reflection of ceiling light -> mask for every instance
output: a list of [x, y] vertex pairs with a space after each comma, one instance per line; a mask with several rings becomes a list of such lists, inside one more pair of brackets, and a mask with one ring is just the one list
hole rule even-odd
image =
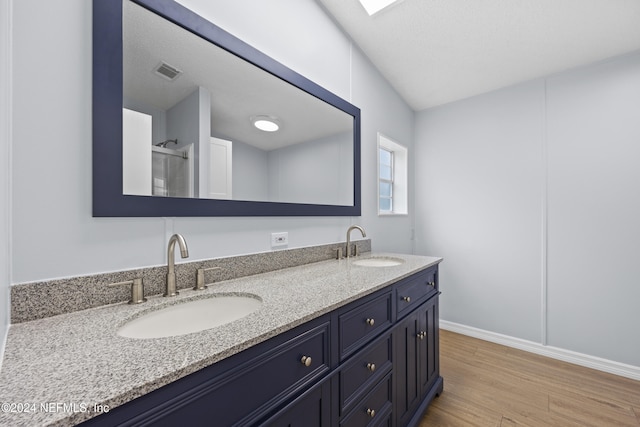
[[371, 16], [385, 8], [402, 0], [359, 0], [362, 5], [370, 16]]
[[258, 115], [260, 116], [255, 116], [251, 118], [253, 125], [260, 130], [267, 132], [274, 132], [279, 130], [280, 124], [277, 118], [270, 116], [262, 115]]

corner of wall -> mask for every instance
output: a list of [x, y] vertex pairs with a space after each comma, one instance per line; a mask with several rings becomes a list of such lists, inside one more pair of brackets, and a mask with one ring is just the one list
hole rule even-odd
[[11, 257], [11, 189], [10, 185], [11, 179], [11, 151], [12, 119], [11, 114], [12, 92], [11, 80], [12, 70], [12, 0], [0, 3], [0, 62], [1, 66], [0, 71], [0, 162], [1, 166], [0, 181], [0, 240], [1, 244], [0, 249], [0, 368], [1, 368], [9, 325], [10, 301]]

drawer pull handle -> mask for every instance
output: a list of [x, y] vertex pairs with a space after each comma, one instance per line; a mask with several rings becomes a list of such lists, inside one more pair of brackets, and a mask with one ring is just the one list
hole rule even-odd
[[366, 322], [369, 326], [373, 326], [375, 322], [376, 321], [372, 318], [368, 318], [367, 317]]
[[431, 281], [433, 282], [427, 282], [427, 285], [433, 287], [435, 287], [435, 281]]
[[367, 413], [372, 419], [375, 415], [375, 410], [368, 408], [367, 411]]
[[302, 364], [307, 367], [311, 366], [312, 362], [312, 358], [308, 356], [302, 356], [301, 361]]
[[411, 299], [409, 296], [404, 296], [406, 297], [402, 297], [402, 300], [408, 303], [412, 300]]
[[376, 368], [376, 365], [373, 363], [368, 363], [367, 365], [367, 369], [372, 372], [374, 372]]

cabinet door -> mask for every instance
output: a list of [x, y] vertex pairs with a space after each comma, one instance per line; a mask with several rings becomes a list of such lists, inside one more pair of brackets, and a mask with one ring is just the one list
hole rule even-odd
[[418, 368], [420, 380], [421, 397], [425, 396], [438, 376], [439, 372], [439, 364], [438, 359], [439, 351], [438, 344], [439, 340], [438, 301], [437, 296], [431, 299], [417, 310], [419, 321], [418, 343], [419, 351]]
[[394, 364], [394, 372], [396, 376], [396, 404], [397, 426], [404, 426], [410, 421], [416, 410], [439, 376], [439, 354], [438, 341], [439, 337], [438, 302], [439, 297], [435, 296], [420, 306], [399, 323], [394, 330], [396, 353]]
[[411, 418], [416, 408], [420, 402], [420, 389], [419, 366], [418, 362], [419, 356], [418, 334], [420, 325], [420, 318], [417, 311], [410, 314], [397, 325], [394, 330], [395, 348], [396, 353], [394, 363], [394, 373], [396, 377], [396, 387], [395, 402], [396, 414], [399, 426], [405, 425]]

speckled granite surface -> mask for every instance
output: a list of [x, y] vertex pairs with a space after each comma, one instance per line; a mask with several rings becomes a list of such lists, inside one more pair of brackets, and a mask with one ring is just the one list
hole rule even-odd
[[[393, 254], [368, 254], [359, 259], [385, 255], [403, 259], [403, 264], [389, 267], [365, 267], [352, 264], [354, 260], [329, 260], [216, 283], [204, 291], [185, 290], [176, 298], [151, 297], [147, 303], [136, 305], [122, 303], [65, 314], [17, 324], [10, 327], [0, 378], [0, 426], [72, 425], [97, 415], [95, 405], [115, 407], [335, 309], [411, 274], [439, 263], [441, 258]], [[119, 337], [116, 332], [118, 327], [143, 312], [193, 298], [205, 298], [229, 293], [252, 294], [262, 299], [263, 305], [250, 316], [206, 331], [173, 337], [142, 340]]]
[[[164, 294], [166, 279], [166, 265], [142, 268], [119, 272], [107, 273], [20, 284], [11, 286], [11, 323], [13, 324], [120, 302], [127, 302], [130, 297], [130, 286], [109, 287], [108, 284], [142, 278], [146, 296]], [[344, 246], [346, 241], [331, 244], [282, 250], [246, 255], [195, 261], [180, 258], [176, 250], [176, 263], [177, 289], [189, 289], [195, 285], [196, 270], [200, 268], [221, 267], [221, 270], [206, 273], [207, 282], [227, 280], [335, 258], [336, 254], [335, 247]], [[371, 239], [354, 241], [361, 253], [371, 252]]]

